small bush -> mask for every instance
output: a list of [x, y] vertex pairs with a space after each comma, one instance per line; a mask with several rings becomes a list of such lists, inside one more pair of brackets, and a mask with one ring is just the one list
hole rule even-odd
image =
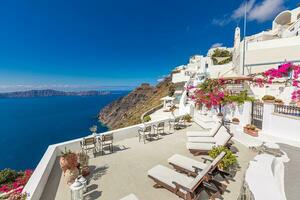
[[184, 116], [183, 119], [188, 122], [191, 122], [192, 117], [188, 114]]
[[232, 122], [236, 122], [239, 123], [241, 121], [237, 118], [233, 118], [232, 121]]
[[7, 183], [11, 183], [15, 181], [15, 179], [19, 177], [20, 175], [20, 173], [14, 170], [10, 169], [6, 168], [8, 169], [4, 169], [0, 171], [0, 185]]
[[276, 103], [280, 104], [284, 102], [280, 99], [275, 99], [275, 103]]
[[238, 163], [237, 160], [236, 156], [232, 153], [232, 151], [227, 148], [223, 146], [220, 146], [216, 147], [212, 147], [214, 148], [210, 151], [209, 152], [209, 156], [214, 159], [222, 152], [224, 151], [226, 153], [224, 157], [220, 163], [218, 167], [221, 169], [227, 170], [231, 167], [235, 166]]
[[246, 127], [248, 129], [252, 130], [256, 130], [257, 127], [256, 126], [251, 124], [247, 124]]
[[269, 95], [264, 95], [266, 96], [263, 96], [262, 100], [264, 101], [269, 100], [273, 100], [277, 99], [273, 96]]
[[151, 121], [151, 117], [148, 115], [146, 116], [144, 116], [143, 120], [144, 122], [148, 122]]

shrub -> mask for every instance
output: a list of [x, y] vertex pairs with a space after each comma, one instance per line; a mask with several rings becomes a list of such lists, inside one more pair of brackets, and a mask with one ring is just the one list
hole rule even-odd
[[232, 122], [236, 122], [239, 123], [241, 121], [237, 118], [233, 118], [232, 121]]
[[188, 114], [184, 116], [183, 119], [188, 122], [191, 122], [192, 117]]
[[264, 95], [266, 96], [263, 96], [262, 100], [264, 101], [269, 100], [273, 100], [277, 99], [273, 96], [269, 95]]
[[16, 178], [20, 176], [20, 173], [14, 170], [10, 169], [6, 168], [8, 169], [4, 169], [0, 171], [0, 185], [7, 183], [11, 183], [15, 181]]
[[211, 151], [209, 151], [209, 156], [214, 159], [222, 152], [224, 151], [226, 153], [224, 157], [218, 166], [221, 169], [227, 170], [231, 167], [235, 166], [238, 163], [237, 160], [236, 156], [232, 153], [233, 152], [226, 147], [222, 146], [216, 146], [218, 147], [213, 147]]
[[151, 117], [148, 115], [146, 116], [144, 116], [143, 120], [144, 122], [148, 122], [151, 121]]
[[275, 99], [275, 103], [276, 103], [280, 104], [284, 102], [280, 99]]
[[248, 129], [252, 130], [256, 130], [257, 127], [256, 126], [251, 124], [247, 124], [246, 127]]

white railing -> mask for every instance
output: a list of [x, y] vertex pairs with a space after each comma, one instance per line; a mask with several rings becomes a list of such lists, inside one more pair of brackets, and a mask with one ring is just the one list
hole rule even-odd
[[[29, 194], [29, 200], [39, 200], [43, 192], [47, 182], [50, 174], [53, 168], [56, 159], [65, 148], [69, 149], [72, 151], [76, 151], [80, 150], [80, 142], [82, 138], [71, 140], [66, 142], [50, 145], [43, 156], [33, 173], [31, 177], [25, 186], [23, 191]], [[98, 137], [103, 134], [107, 134], [114, 133], [114, 141], [120, 141], [128, 138], [132, 138], [137, 136], [138, 129], [143, 125], [152, 125], [156, 124], [160, 122], [169, 122], [171, 118], [163, 118], [163, 119], [151, 121], [144, 124], [139, 124], [105, 132], [97, 134]], [[175, 117], [180, 117], [180, 115], [179, 115]]]

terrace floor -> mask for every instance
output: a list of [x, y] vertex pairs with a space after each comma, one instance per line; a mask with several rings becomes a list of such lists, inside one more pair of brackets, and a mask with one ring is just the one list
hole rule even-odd
[[[179, 199], [176, 195], [165, 189], [157, 189], [153, 188], [154, 181], [147, 177], [147, 171], [157, 164], [161, 164], [170, 168], [172, 167], [167, 163], [167, 159], [171, 156], [176, 153], [198, 160], [202, 160], [200, 156], [194, 156], [187, 150], [185, 145], [186, 141], [185, 131], [190, 130], [200, 130], [201, 128], [193, 123], [191, 126], [168, 135], [162, 136], [160, 140], [144, 143], [138, 141], [138, 138], [131, 138], [123, 140], [115, 144], [116, 152], [104, 156], [98, 155], [94, 158], [90, 159], [91, 173], [89, 179], [88, 191], [85, 195], [85, 199], [94, 199], [117, 200], [133, 192], [140, 200], [158, 200], [156, 199], [170, 200]], [[237, 153], [240, 169], [236, 174], [233, 180], [230, 181], [226, 192], [222, 195], [223, 199], [228, 200], [237, 199], [241, 188], [244, 173], [248, 165], [249, 161], [253, 159], [255, 153], [251, 152], [248, 148], [235, 141], [233, 147], [239, 149]], [[70, 199], [70, 190], [63, 176], [57, 160], [52, 170], [41, 199], [46, 200], [59, 199], [57, 200]], [[204, 192], [202, 199], [209, 199]]]

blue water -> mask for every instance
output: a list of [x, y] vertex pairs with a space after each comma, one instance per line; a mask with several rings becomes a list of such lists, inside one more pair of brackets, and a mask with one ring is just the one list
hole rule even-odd
[[78, 138], [90, 134], [89, 129], [92, 125], [98, 125], [98, 132], [102, 132], [108, 129], [99, 123], [96, 117], [100, 109], [112, 101], [124, 95], [125, 91], [120, 93], [100, 96], [79, 97], [81, 96], [50, 97], [28, 98], [4, 99], [0, 99], [0, 169], [7, 168], [11, 168], [20, 170], [28, 168], [34, 169], [43, 155], [48, 145]]

